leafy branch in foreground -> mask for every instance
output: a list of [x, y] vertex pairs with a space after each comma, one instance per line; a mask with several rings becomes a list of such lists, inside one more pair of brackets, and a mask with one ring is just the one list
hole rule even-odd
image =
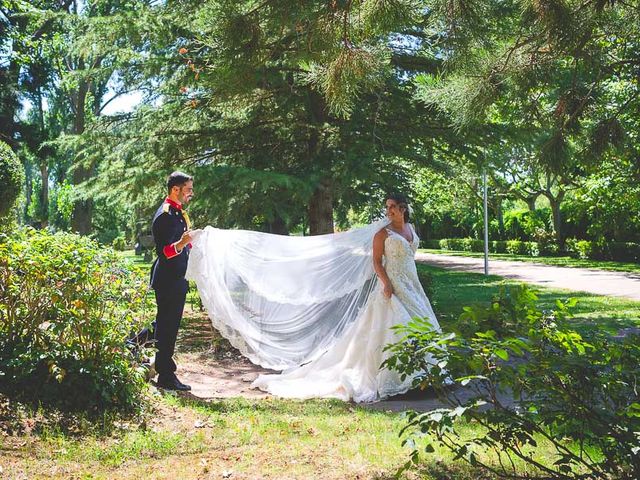
[[[406, 376], [414, 376], [414, 386], [433, 389], [446, 407], [429, 412], [408, 414], [407, 423], [401, 432], [405, 444], [414, 445], [411, 460], [402, 468], [406, 469], [418, 460], [419, 449], [415, 441], [424, 436], [427, 440], [424, 452], [434, 452], [434, 444], [454, 452], [456, 459], [462, 459], [499, 477], [522, 479], [632, 479], [640, 477], [640, 405], [637, 388], [640, 371], [640, 345], [636, 336], [618, 339], [595, 333], [584, 336], [568, 327], [565, 321], [576, 301], [557, 302], [555, 309], [544, 311], [537, 307], [537, 295], [525, 285], [502, 292], [488, 307], [466, 307], [460, 318], [460, 332], [444, 334], [434, 331], [428, 321], [416, 319], [408, 325], [396, 327], [404, 336], [403, 340], [386, 348], [392, 354], [384, 365]], [[469, 422], [480, 424], [482, 433], [469, 438], [460, 435], [460, 424]], [[446, 386], [446, 379], [452, 379], [455, 386]]]

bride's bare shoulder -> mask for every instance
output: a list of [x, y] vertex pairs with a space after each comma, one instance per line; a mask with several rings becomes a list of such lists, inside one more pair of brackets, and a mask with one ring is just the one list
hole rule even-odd
[[384, 240], [389, 236], [388, 232], [386, 228], [382, 228], [375, 234], [374, 239], [374, 241], [377, 240], [379, 241]]

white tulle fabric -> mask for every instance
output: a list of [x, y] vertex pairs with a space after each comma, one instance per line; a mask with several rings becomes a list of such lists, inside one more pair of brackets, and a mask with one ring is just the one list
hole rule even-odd
[[225, 230], [207, 227], [194, 237], [186, 278], [195, 281], [201, 298], [215, 328], [254, 363], [276, 370], [291, 368], [310, 361], [328, 349], [356, 319], [370, 295], [375, 279], [372, 263], [372, 237], [389, 222], [383, 220], [364, 227], [334, 234], [308, 237], [274, 235], [259, 232], [238, 230]]
[[419, 281], [415, 264], [414, 257], [419, 241], [414, 230], [412, 242], [388, 229], [388, 236], [385, 242], [384, 265], [395, 292], [389, 300], [383, 294], [381, 284], [376, 286], [357, 320], [349, 325], [335, 344], [320, 357], [306, 364], [276, 375], [260, 375], [252, 385], [281, 397], [305, 399], [323, 397], [362, 402], [372, 402], [405, 392], [412, 386], [412, 377], [402, 380], [396, 372], [380, 368], [387, 355], [383, 350], [386, 345], [400, 339], [391, 326], [408, 323], [413, 317], [428, 317], [436, 329], [440, 329], [432, 308]]
[[414, 231], [411, 243], [390, 229], [385, 245], [385, 267], [396, 292], [390, 300], [385, 298], [376, 280], [372, 262], [372, 244], [374, 234], [389, 223], [386, 219], [365, 227], [335, 234], [310, 237], [287, 237], [248, 231], [205, 228], [194, 240], [186, 278], [196, 282], [201, 297], [215, 328], [254, 363], [285, 372], [275, 375], [261, 375], [252, 385], [278, 396], [293, 398], [331, 397], [360, 402], [374, 401], [409, 390], [412, 379], [401, 380], [396, 373], [380, 368], [384, 355], [383, 346], [398, 339], [390, 326], [407, 322], [414, 316], [427, 317], [439, 328], [431, 306], [419, 282], [413, 257], [419, 241]]

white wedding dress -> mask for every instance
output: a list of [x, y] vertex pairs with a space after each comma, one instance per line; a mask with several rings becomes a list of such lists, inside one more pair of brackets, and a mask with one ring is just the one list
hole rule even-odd
[[404, 237], [389, 229], [384, 248], [384, 266], [395, 291], [391, 298], [384, 297], [381, 281], [371, 295], [359, 318], [349, 327], [335, 344], [319, 358], [304, 365], [276, 375], [260, 375], [252, 385], [277, 396], [291, 398], [335, 398], [360, 402], [372, 402], [405, 392], [411, 388], [412, 376], [402, 381], [397, 372], [379, 368], [387, 356], [383, 350], [385, 346], [400, 339], [391, 326], [408, 323], [413, 317], [427, 317], [438, 331], [439, 326], [429, 301], [419, 281], [414, 256], [420, 242], [412, 227], [413, 238], [409, 243]]
[[381, 220], [365, 227], [335, 234], [307, 237], [280, 236], [250, 231], [224, 230], [207, 227], [194, 238], [186, 277], [196, 282], [201, 299], [216, 329], [254, 363], [283, 373], [259, 376], [252, 385], [283, 398], [335, 398], [360, 402], [371, 402], [405, 392], [411, 387], [411, 377], [402, 381], [397, 373], [380, 367], [385, 357], [384, 346], [400, 339], [391, 326], [408, 322], [415, 317], [427, 317], [438, 331], [439, 325], [418, 278], [414, 257], [419, 241], [414, 229], [412, 242], [389, 229], [384, 248], [384, 266], [395, 290], [393, 296], [387, 300], [373, 270], [372, 247], [374, 235], [388, 224], [388, 220]]

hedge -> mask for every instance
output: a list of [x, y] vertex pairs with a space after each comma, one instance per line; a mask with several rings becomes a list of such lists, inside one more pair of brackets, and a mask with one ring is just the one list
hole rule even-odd
[[[573, 239], [566, 239], [566, 253], [574, 257], [582, 259], [605, 260], [640, 263], [640, 243], [626, 242], [614, 242], [592, 241]], [[537, 242], [530, 242], [518, 240], [509, 240], [505, 241], [489, 241], [489, 253], [507, 253], [515, 255], [524, 255], [535, 257], [557, 254], [557, 249], [547, 244], [543, 245]], [[484, 252], [484, 241], [470, 238], [447, 238], [438, 240], [422, 240], [422, 248], [437, 249], [452, 251], [479, 252]]]

